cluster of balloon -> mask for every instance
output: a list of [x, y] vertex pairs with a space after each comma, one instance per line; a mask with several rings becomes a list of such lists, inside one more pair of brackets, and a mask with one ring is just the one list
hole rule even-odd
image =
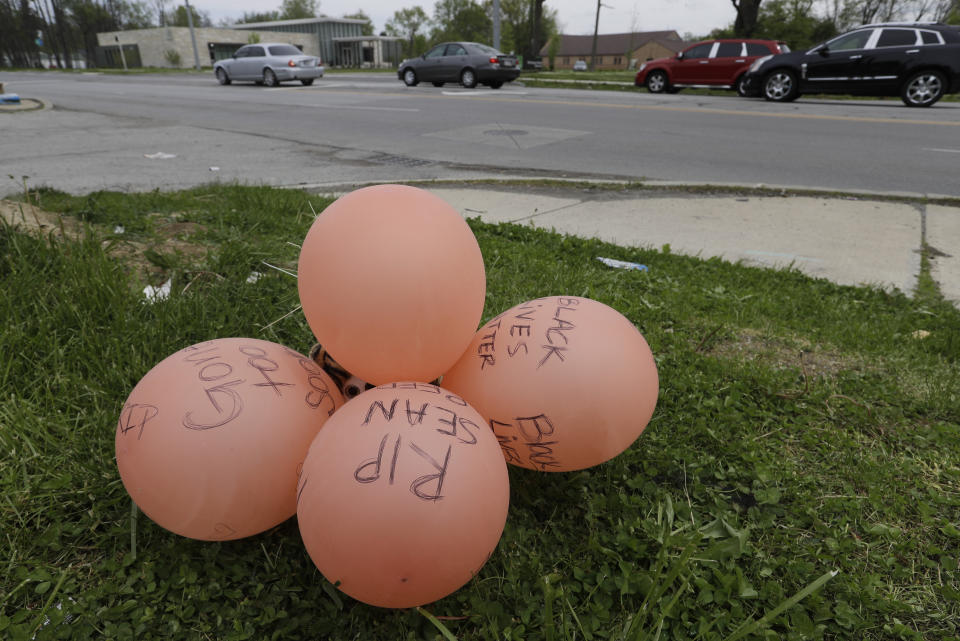
[[443, 386], [468, 400], [487, 420], [496, 435], [508, 463], [542, 471], [571, 471], [598, 465], [625, 451], [645, 429], [653, 414], [659, 391], [658, 375], [653, 355], [644, 337], [629, 320], [611, 307], [585, 297], [555, 296], [528, 301], [510, 309], [490, 320], [479, 330], [459, 362], [443, 376]]
[[296, 487], [302, 462], [312, 440], [329, 417], [345, 402], [332, 379], [306, 356], [272, 342], [248, 338], [223, 338], [196, 344], [172, 354], [151, 369], [132, 390], [120, 414], [115, 440], [116, 459], [123, 485], [139, 508], [158, 525], [186, 537], [203, 540], [233, 540], [260, 533], [292, 517], [296, 511]]
[[[651, 420], [658, 393], [657, 371], [649, 346], [631, 322], [612, 308], [587, 298], [556, 296], [529, 301], [500, 314], [476, 332], [485, 302], [486, 278], [478, 241], [458, 212], [438, 197], [414, 187], [385, 185], [355, 190], [332, 203], [313, 223], [301, 247], [297, 286], [305, 317], [320, 344], [351, 378], [379, 385], [345, 401], [337, 385], [315, 361], [285, 347], [257, 339], [218, 339], [189, 347], [160, 362], [135, 386], [121, 414], [116, 437], [116, 457], [123, 483], [138, 506], [159, 525], [187, 537], [211, 540], [235, 539], [259, 533], [296, 514], [307, 553], [328, 580], [359, 601], [382, 607], [412, 607], [438, 600], [461, 587], [484, 566], [502, 535], [509, 505], [508, 463], [544, 471], [578, 470], [604, 462], [628, 448]], [[442, 375], [442, 387], [429, 383]]]

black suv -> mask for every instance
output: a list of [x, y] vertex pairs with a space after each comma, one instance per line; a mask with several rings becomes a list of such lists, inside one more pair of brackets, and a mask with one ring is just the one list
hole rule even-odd
[[866, 25], [822, 43], [805, 52], [793, 52], [760, 58], [751, 67], [744, 81], [744, 94], [750, 96], [761, 95], [769, 101], [786, 102], [794, 100], [804, 93], [836, 93], [875, 96], [900, 96], [906, 105], [912, 107], [929, 107], [946, 94], [960, 92], [960, 27], [934, 23], [886, 23]]

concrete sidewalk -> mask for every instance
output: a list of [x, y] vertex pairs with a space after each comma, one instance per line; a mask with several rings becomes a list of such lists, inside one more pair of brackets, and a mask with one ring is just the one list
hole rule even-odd
[[933, 249], [932, 274], [945, 297], [960, 305], [960, 208], [864, 200], [815, 197], [718, 197], [693, 193], [685, 195], [599, 193], [595, 190], [485, 187], [481, 188], [437, 187], [428, 188], [467, 216], [490, 222], [512, 222], [584, 237], [594, 237], [623, 246], [660, 248], [668, 244], [673, 252], [709, 258], [713, 257], [773, 268], [792, 266], [808, 275], [847, 285], [868, 284], [913, 293], [921, 267], [921, 249], [925, 244]]

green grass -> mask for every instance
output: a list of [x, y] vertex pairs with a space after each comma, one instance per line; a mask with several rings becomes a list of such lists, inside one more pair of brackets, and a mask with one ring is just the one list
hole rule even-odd
[[[646, 432], [620, 457], [588, 471], [552, 475], [511, 468], [511, 510], [500, 546], [478, 576], [460, 591], [421, 610], [388, 611], [359, 604], [327, 584], [305, 553], [294, 519], [262, 535], [231, 543], [197, 542], [173, 535], [134, 512], [116, 470], [113, 436], [119, 410], [132, 387], [157, 361], [188, 344], [223, 336], [257, 336], [306, 352], [313, 340], [300, 313], [273, 324], [298, 304], [294, 279], [261, 265], [294, 266], [299, 242], [325, 198], [269, 188], [218, 186], [173, 193], [65, 195], [45, 189], [32, 196], [44, 207], [83, 220], [88, 232], [76, 241], [0, 228], [0, 638], [203, 639], [719, 640], [743, 639], [946, 640], [960, 635], [960, 312], [942, 300], [931, 284], [919, 298], [810, 279], [796, 271], [774, 271], [672, 254], [668, 248], [622, 248], [511, 225], [472, 224], [489, 269], [486, 319], [521, 301], [555, 293], [587, 296], [614, 306], [639, 326], [657, 357], [662, 389], [656, 414]], [[162, 304], [144, 305], [140, 289], [173, 277], [173, 296]], [[645, 263], [649, 273], [606, 269], [595, 256]], [[252, 269], [267, 271], [266, 278], [246, 283]]]

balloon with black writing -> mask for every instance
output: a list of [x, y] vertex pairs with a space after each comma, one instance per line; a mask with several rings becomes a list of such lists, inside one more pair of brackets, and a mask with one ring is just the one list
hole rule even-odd
[[659, 388], [656, 364], [648, 344], [636, 327], [618, 311], [598, 301], [575, 296], [553, 296], [524, 302], [491, 319], [477, 333], [463, 357], [443, 376], [442, 385], [464, 398], [485, 417], [498, 438], [507, 462], [518, 466], [545, 471], [569, 471], [590, 467], [607, 461], [627, 449], [645, 429], [654, 412]]
[[353, 598], [379, 607], [404, 608], [427, 604], [453, 593], [478, 573], [496, 547], [505, 525], [509, 503], [509, 484], [506, 463], [495, 438], [480, 415], [460, 397], [430, 383], [391, 383], [365, 391], [346, 403], [325, 425], [310, 447], [299, 483], [297, 515], [303, 541], [313, 562], [329, 581]]
[[122, 482], [139, 508], [158, 525], [178, 534], [200, 540], [231, 540], [260, 533], [291, 517], [296, 512], [296, 485], [301, 465], [312, 440], [327, 420], [345, 402], [333, 381], [309, 358], [276, 343], [250, 338], [221, 338], [193, 345], [171, 355], [152, 368], [132, 390], [120, 414], [115, 439], [116, 459]]

